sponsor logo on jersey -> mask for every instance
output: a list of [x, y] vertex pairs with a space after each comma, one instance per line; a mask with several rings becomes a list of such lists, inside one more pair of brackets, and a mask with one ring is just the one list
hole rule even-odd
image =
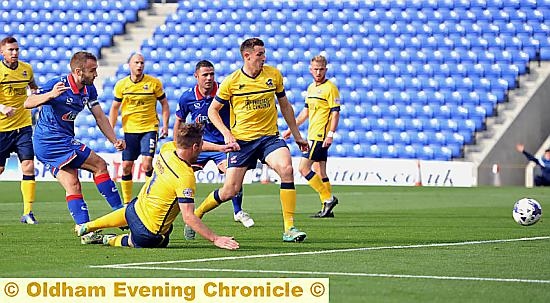
[[68, 112], [62, 115], [62, 117], [61, 117], [63, 121], [71, 121], [71, 122], [75, 120], [78, 114], [79, 113], [77, 113], [71, 111]]

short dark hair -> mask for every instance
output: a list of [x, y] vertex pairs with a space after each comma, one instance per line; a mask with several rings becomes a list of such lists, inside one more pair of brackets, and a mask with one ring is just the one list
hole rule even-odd
[[545, 152], [550, 152], [550, 148], [548, 149], [546, 149]]
[[263, 47], [265, 45], [263, 41], [261, 39], [257, 38], [249, 38], [247, 39], [241, 43], [240, 49], [241, 55], [245, 52], [243, 51], [253, 50], [255, 46], [261, 46]]
[[174, 134], [175, 141], [178, 148], [191, 148], [195, 144], [200, 144], [204, 132], [202, 123], [182, 123], [179, 127]]
[[71, 71], [73, 71], [74, 72], [76, 68], [83, 68], [87, 60], [90, 60], [97, 61], [97, 58], [92, 53], [84, 51], [80, 51], [75, 53], [72, 57], [70, 61], [70, 65]]
[[196, 64], [195, 71], [197, 71], [202, 67], [207, 67], [214, 68], [214, 66], [210, 61], [206, 60], [201, 60]]
[[7, 44], [13, 43], [17, 43], [16, 37], [15, 39], [13, 36], [8, 36], [6, 37], [0, 41], [0, 47], [1, 47]]

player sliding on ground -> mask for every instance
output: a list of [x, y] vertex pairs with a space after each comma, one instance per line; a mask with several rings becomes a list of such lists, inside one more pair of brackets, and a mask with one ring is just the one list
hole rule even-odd
[[137, 198], [133, 199], [126, 207], [84, 224], [77, 224], [74, 229], [78, 236], [104, 228], [128, 226], [130, 230], [130, 234], [116, 235], [103, 235], [103, 244], [114, 246], [123, 246], [139, 248], [155, 248], [166, 247], [169, 242], [169, 237], [173, 227], [173, 222], [181, 211], [184, 222], [203, 237], [212, 242], [216, 247], [233, 250], [239, 248], [239, 243], [231, 237], [217, 235], [204, 224], [199, 218], [194, 215], [194, 199], [196, 191], [196, 181], [191, 163], [195, 163], [202, 149], [202, 140], [203, 130], [201, 124], [183, 124], [175, 133], [175, 142], [164, 143], [154, 164], [152, 177], [144, 184]]

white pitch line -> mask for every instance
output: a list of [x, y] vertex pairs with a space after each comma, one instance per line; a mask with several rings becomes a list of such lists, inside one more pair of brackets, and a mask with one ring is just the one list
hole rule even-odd
[[148, 266], [126, 266], [117, 268], [147, 270], [160, 270], [183, 271], [210, 272], [221, 272], [244, 273], [255, 273], [294, 275], [296, 274], [303, 275], [332, 276], [345, 276], [368, 277], [397, 278], [422, 279], [449, 280], [474, 281], [506, 282], [513, 283], [527, 283], [550, 284], [550, 280], [536, 280], [530, 279], [508, 278], [469, 277], [445, 276], [419, 275], [391, 274], [361, 273], [328, 272], [293, 271], [263, 270], [230, 269], [198, 268], [172, 268]]
[[271, 254], [253, 255], [241, 256], [225, 257], [209, 258], [186, 260], [162, 261], [119, 264], [105, 265], [92, 265], [91, 268], [127, 268], [148, 265], [166, 264], [189, 263], [211, 262], [232, 260], [279, 257], [288, 256], [311, 255], [315, 255], [337, 253], [363, 251], [387, 250], [392, 249], [407, 249], [416, 248], [439, 247], [459, 246], [480, 244], [503, 243], [509, 242], [530, 241], [550, 239], [550, 236], [540, 236], [538, 237], [508, 239], [486, 240], [460, 242], [423, 244], [371, 247], [327, 250], [289, 253]]

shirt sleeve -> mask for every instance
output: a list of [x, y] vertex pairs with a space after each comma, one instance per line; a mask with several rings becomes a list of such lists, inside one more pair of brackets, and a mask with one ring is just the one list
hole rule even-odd
[[123, 98], [122, 91], [122, 79], [115, 84], [114, 89], [113, 96], [114, 94], [114, 101], [121, 102]]
[[179, 203], [194, 203], [194, 201], [196, 190], [196, 183], [195, 178], [193, 174], [189, 175], [187, 175], [183, 178], [182, 182], [179, 183], [176, 189], [176, 193], [177, 199]]
[[177, 108], [175, 114], [178, 118], [185, 121], [186, 117], [187, 119], [188, 112], [186, 106], [185, 98], [184, 95], [182, 95], [179, 100], [177, 106]]
[[228, 103], [232, 96], [232, 92], [230, 88], [232, 75], [231, 76], [224, 79], [220, 85], [218, 89], [217, 94], [215, 98], [215, 100], [221, 103], [226, 104]]
[[165, 94], [162, 83], [159, 79], [155, 78], [155, 96], [156, 96], [158, 100], [162, 100], [165, 96]]

